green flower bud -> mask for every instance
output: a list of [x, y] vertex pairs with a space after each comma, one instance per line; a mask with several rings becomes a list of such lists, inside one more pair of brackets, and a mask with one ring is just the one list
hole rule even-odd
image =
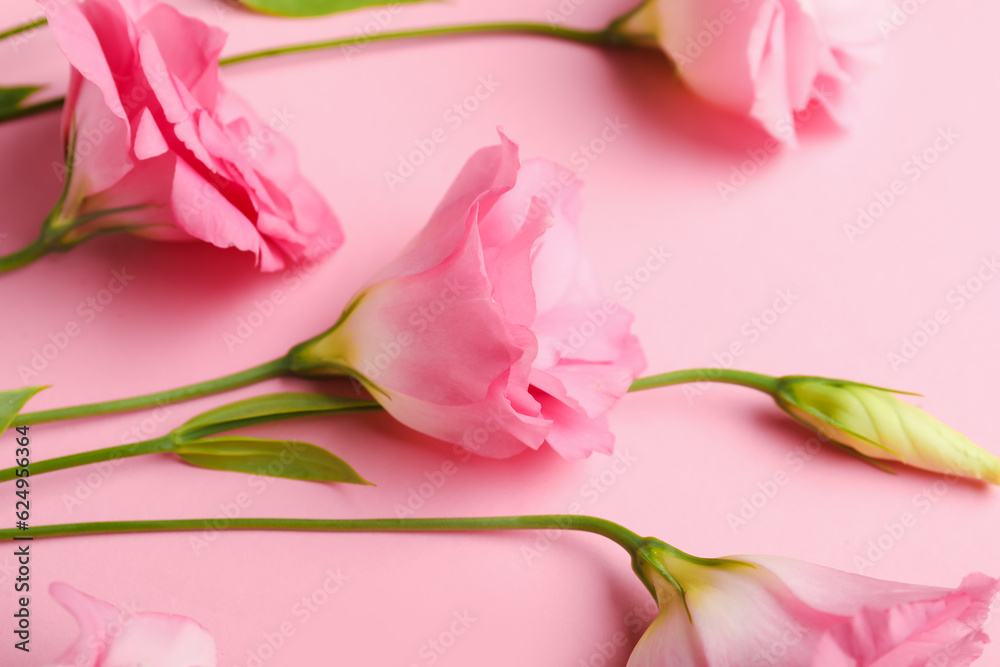
[[788, 376], [777, 379], [777, 386], [772, 395], [779, 406], [800, 423], [865, 456], [877, 459], [900, 460], [909, 465], [940, 473], [960, 475], [1000, 485], [1000, 460], [971, 441], [918, 408], [897, 398], [891, 390], [848, 381], [806, 376]]

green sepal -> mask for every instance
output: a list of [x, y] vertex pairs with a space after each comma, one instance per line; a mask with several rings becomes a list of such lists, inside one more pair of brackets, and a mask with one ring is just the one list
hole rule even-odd
[[221, 432], [272, 421], [309, 416], [321, 416], [330, 414], [382, 410], [381, 406], [373, 401], [338, 397], [321, 394], [288, 392], [255, 397], [219, 407], [196, 416], [175, 430], [175, 439], [179, 442], [188, 442]]
[[173, 452], [189, 464], [210, 469], [239, 472], [310, 481], [372, 485], [343, 460], [322, 448], [305, 442], [244, 437], [221, 437], [178, 442]]
[[18, 389], [0, 391], [0, 435], [4, 432], [14, 420], [24, 406], [33, 396], [46, 387], [44, 386], [32, 386]]
[[[288, 17], [314, 17], [391, 4], [393, 0], [242, 0], [246, 6], [265, 13]], [[428, 0], [397, 0], [406, 3], [423, 2]]]
[[[787, 402], [822, 421], [847, 434], [866, 442], [895, 456], [902, 462], [906, 462], [902, 456], [888, 447], [849, 428], [830, 416], [826, 415], [811, 407], [803, 405], [787, 398], [787, 396], [783, 395]], [[792, 413], [786, 410], [785, 411], [793, 420], [812, 431], [824, 436], [830, 441], [849, 449], [854, 449], [849, 445], [841, 442], [827, 433], [823, 433], [814, 426], [800, 419]], [[780, 403], [777, 404], [782, 407]]]
[[[91, 232], [78, 236], [68, 233], [60, 238], [58, 243], [54, 245], [54, 250], [58, 252], [66, 252], [87, 241], [100, 237], [114, 234], [133, 233], [156, 227], [168, 227], [172, 226], [165, 223], [152, 223], [148, 224], [125, 224], [101, 228]], [[81, 224], [77, 219], [68, 227], [75, 228]]]
[[863, 383], [847, 380], [830, 378], [815, 376], [783, 376], [777, 378], [779, 392], [784, 392], [784, 384], [787, 382], [802, 381], [820, 381], [836, 385], [849, 385], [861, 387], [903, 395], [918, 396], [922, 397], [922, 394], [894, 389]]
[[[883, 472], [894, 475], [898, 474], [895, 470], [880, 460], [866, 455], [850, 446], [846, 445], [830, 438], [829, 442], [843, 451], [876, 468]], [[902, 462], [905, 463], [902, 457], [887, 448], [883, 447], [887, 451], [899, 457]]]
[[659, 607], [662, 602], [655, 585], [647, 576], [642, 564], [649, 566], [672, 586], [680, 598], [684, 606], [689, 622], [693, 622], [684, 587], [664, 565], [662, 561], [657, 555], [657, 551], [665, 551], [677, 558], [705, 567], [731, 568], [744, 567], [756, 569], [756, 564], [730, 558], [704, 558], [691, 555], [655, 538], [644, 538], [641, 544], [632, 553], [633, 559], [633, 570], [651, 594]]
[[0, 87], [0, 117], [19, 109], [24, 101], [33, 94], [41, 89], [41, 86], [20, 86], [16, 87]]
[[[843, 385], [857, 386], [891, 393], [918, 396], [922, 395], [847, 380], [833, 379], [814, 376], [783, 376], [778, 379], [777, 393], [772, 398], [782, 407], [779, 398], [841, 431], [877, 447], [895, 456], [902, 462], [907, 462], [901, 455], [885, 445], [854, 431], [830, 416], [822, 413], [816, 409], [799, 403], [792, 394], [786, 391], [786, 384], [793, 384], [797, 381], [819, 381], [835, 385]], [[840, 442], [827, 434], [821, 433], [831, 441], [857, 454], [870, 464], [887, 472], [895, 473], [889, 468], [874, 462], [875, 460], [856, 451], [849, 445]], [[790, 412], [784, 410], [794, 420], [812, 431], [818, 432], [814, 426], [803, 421]]]

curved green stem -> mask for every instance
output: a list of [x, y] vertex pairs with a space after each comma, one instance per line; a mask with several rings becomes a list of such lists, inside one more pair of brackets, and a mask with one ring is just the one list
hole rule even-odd
[[706, 382], [714, 382], [738, 385], [756, 389], [773, 396], [777, 389], [779, 379], [771, 376], [737, 370], [709, 368], [705, 369], [692, 369], [678, 371], [636, 379], [628, 390], [632, 392], [653, 388], [685, 383]]
[[0, 256], [0, 273], [14, 270], [25, 266], [41, 258], [51, 251], [51, 249], [43, 236], [39, 236], [30, 244], [8, 255]]
[[52, 252], [65, 252], [93, 238], [113, 233], [134, 231], [139, 225], [121, 225], [99, 228], [91, 232], [81, 232], [84, 225], [93, 220], [149, 208], [149, 206], [128, 206], [90, 212], [69, 220], [61, 218], [61, 208], [65, 195], [65, 189], [61, 198], [42, 224], [39, 236], [27, 246], [8, 255], [0, 256], [0, 273], [11, 271], [25, 266]]
[[30, 22], [11, 28], [0, 33], [0, 41], [18, 34], [46, 24], [48, 19], [42, 18], [37, 20]]
[[59, 200], [43, 221], [39, 235], [28, 245], [10, 254], [0, 257], [0, 272], [8, 272], [25, 266], [58, 249], [59, 245], [64, 237], [71, 232], [74, 225], [59, 221], [60, 208], [65, 199], [69, 181], [68, 176]]
[[388, 32], [301, 44], [256, 51], [220, 59], [220, 65], [224, 66], [274, 56], [389, 40], [475, 34], [513, 34], [542, 36], [594, 46], [609, 45], [621, 41], [606, 30], [586, 31], [528, 22], [499, 22], [478, 24], [447, 26]]
[[[32, 476], [84, 465], [149, 454], [171, 452], [182, 454], [186, 445], [197, 444], [201, 439], [210, 438], [219, 433], [260, 424], [299, 418], [382, 411], [382, 406], [375, 402], [352, 399], [344, 399], [335, 406], [327, 409], [294, 409], [294, 405], [284, 412], [267, 412], [260, 414], [237, 412], [217, 421], [204, 419], [215, 412], [217, 417], [218, 409], [203, 414], [158, 438], [38, 461], [30, 463], [30, 472]], [[0, 482], [15, 479], [18, 466], [0, 470]], [[233, 408], [243, 401], [222, 408]], [[200, 419], [202, 423], [192, 424]]]
[[[31, 463], [28, 470], [32, 476], [63, 469], [94, 463], [154, 453], [167, 452], [175, 448], [172, 433], [158, 438], [144, 441], [55, 458]], [[0, 483], [16, 478], [17, 467], [0, 470]]]
[[[277, 377], [294, 375], [290, 355], [234, 374], [174, 389], [123, 399], [19, 414], [12, 422], [13, 426], [26, 425], [149, 408], [227, 391]], [[676, 384], [707, 381], [734, 384], [753, 388], [773, 395], [777, 385], [777, 378], [743, 371], [718, 369], [690, 369], [636, 379], [628, 391], [632, 392]]]
[[178, 402], [242, 387], [268, 379], [289, 375], [287, 359], [284, 357], [234, 374], [174, 389], [129, 398], [27, 413], [16, 416], [13, 426], [32, 424], [148, 408], [168, 403]]
[[[272, 48], [245, 53], [221, 59], [220, 66], [226, 66], [258, 59], [301, 52], [320, 50], [387, 40], [475, 34], [498, 34], [543, 36], [593, 46], [629, 46], [630, 41], [614, 29], [614, 22], [602, 30], [590, 31], [578, 30], [540, 23], [522, 22], [499, 22], [491, 23], [434, 27], [430, 28], [387, 32], [363, 36], [355, 36]], [[0, 115], [0, 122], [32, 115], [60, 107], [65, 102], [64, 98], [55, 98], [33, 105], [24, 106], [6, 115]]]
[[16, 536], [39, 538], [48, 537], [118, 533], [195, 531], [208, 530], [256, 530], [334, 532], [454, 532], [555, 529], [588, 532], [603, 536], [617, 543], [630, 553], [634, 553], [646, 542], [643, 538], [620, 525], [604, 519], [582, 515], [537, 515], [525, 516], [442, 518], [354, 519], [325, 520], [282, 518], [233, 518], [222, 522], [212, 519], [197, 519], [76, 523], [32, 527], [26, 531], [15, 529], [0, 530], [0, 541], [10, 540]]

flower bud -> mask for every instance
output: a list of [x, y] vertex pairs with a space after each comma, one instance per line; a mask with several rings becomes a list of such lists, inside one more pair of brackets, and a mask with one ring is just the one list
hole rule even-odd
[[773, 395], [777, 404], [797, 421], [834, 441], [875, 459], [900, 460], [909, 465], [940, 473], [960, 475], [1000, 485], [1000, 460], [917, 407], [899, 400], [894, 394], [899, 392], [848, 381], [806, 376], [788, 376], [779, 379]]

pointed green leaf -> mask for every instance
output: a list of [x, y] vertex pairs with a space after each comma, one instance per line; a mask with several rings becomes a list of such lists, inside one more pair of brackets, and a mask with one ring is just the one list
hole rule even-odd
[[320, 16], [349, 11], [359, 9], [393, 4], [397, 1], [406, 2], [419, 2], [427, 0], [243, 0], [244, 4], [261, 12], [289, 17], [303, 17]]
[[0, 434], [2, 434], [10, 425], [28, 400], [44, 388], [43, 386], [34, 386], [19, 389], [0, 391]]
[[21, 86], [19, 87], [0, 87], [0, 114], [5, 114], [17, 110], [26, 99], [34, 93], [41, 89], [41, 86]]
[[175, 431], [176, 439], [181, 442], [190, 441], [217, 433], [260, 423], [305, 416], [318, 416], [337, 413], [380, 410], [381, 406], [373, 401], [307, 393], [279, 393], [252, 398], [219, 407], [192, 418]]
[[174, 452], [189, 464], [210, 469], [234, 471], [310, 481], [335, 482], [371, 485], [347, 463], [323, 448], [304, 442], [243, 437], [223, 437], [202, 439], [178, 444]]

